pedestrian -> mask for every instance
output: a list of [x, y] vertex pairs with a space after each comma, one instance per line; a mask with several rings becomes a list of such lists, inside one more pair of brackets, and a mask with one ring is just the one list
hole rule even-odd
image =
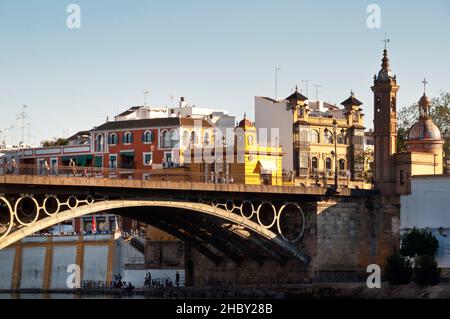
[[50, 168], [48, 163], [47, 160], [44, 160], [44, 164], [45, 174], [46, 175], [48, 176], [50, 171]]
[[13, 156], [11, 161], [12, 165], [12, 170], [11, 174], [14, 174], [16, 170], [17, 166], [17, 164]]
[[70, 161], [69, 166], [71, 169], [73, 176], [76, 177], [77, 172], [76, 165], [75, 161], [71, 158]]
[[179, 273], [177, 270], [175, 277], [175, 282], [177, 287], [179, 287], [180, 277]]

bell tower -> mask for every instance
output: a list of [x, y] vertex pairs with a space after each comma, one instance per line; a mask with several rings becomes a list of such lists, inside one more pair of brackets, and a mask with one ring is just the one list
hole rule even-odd
[[[374, 94], [374, 134], [375, 152], [374, 179], [375, 185], [383, 194], [393, 194], [395, 190], [395, 166], [394, 155], [397, 151], [397, 92], [399, 88], [396, 81], [396, 76], [392, 74], [389, 62], [387, 49], [385, 45], [382, 61], [381, 69], [378, 74], [374, 76], [374, 84], [371, 88]], [[390, 41], [386, 39], [385, 44]]]

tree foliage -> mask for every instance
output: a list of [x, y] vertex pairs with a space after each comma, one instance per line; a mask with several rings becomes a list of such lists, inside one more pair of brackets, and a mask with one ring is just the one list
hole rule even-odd
[[435, 256], [437, 252], [439, 243], [432, 233], [426, 230], [421, 230], [414, 228], [409, 232], [401, 235], [401, 246], [400, 253], [405, 256], [411, 257], [415, 257], [424, 255]]
[[413, 271], [412, 266], [409, 260], [404, 256], [398, 253], [395, 253], [387, 258], [386, 261], [385, 270], [386, 278], [391, 285], [400, 285], [409, 283], [411, 279]]
[[434, 257], [434, 256], [424, 255], [418, 257], [415, 264], [414, 271], [414, 281], [419, 285], [436, 285], [440, 280], [440, 270]]
[[69, 145], [67, 144], [69, 143], [68, 139], [62, 138], [56, 138], [52, 140], [46, 140], [41, 142], [43, 147], [61, 146]]

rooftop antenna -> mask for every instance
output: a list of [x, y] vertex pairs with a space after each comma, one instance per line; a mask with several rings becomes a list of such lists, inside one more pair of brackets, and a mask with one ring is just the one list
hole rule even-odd
[[316, 97], [316, 101], [319, 101], [318, 92], [319, 92], [318, 89], [319, 87], [323, 87], [323, 85], [316, 84], [314, 85], [315, 89]]
[[306, 89], [306, 95], [308, 98], [309, 94], [309, 84], [310, 80], [302, 80], [302, 84], [303, 83], [307, 84], [305, 85]]
[[26, 110], [28, 108], [32, 106], [24, 105], [22, 107], [22, 112], [17, 116], [17, 120], [21, 120], [21, 127], [20, 125], [21, 133], [21, 140], [19, 144], [25, 144], [25, 121], [28, 116], [27, 117]]
[[278, 98], [278, 73], [281, 69], [280, 67], [276, 67], [275, 70], [275, 100], [279, 99]]
[[381, 41], [385, 43], [384, 49], [387, 50], [387, 43], [390, 43], [390, 38], [387, 38], [387, 33], [385, 33], [385, 37], [384, 40]]
[[31, 122], [27, 122], [26, 125], [27, 123], [28, 131], [28, 146], [30, 146], [30, 148], [32, 143], [31, 142]]
[[170, 97], [171, 103], [171, 108], [175, 107], [174, 106], [174, 94], [170, 94], [169, 99]]

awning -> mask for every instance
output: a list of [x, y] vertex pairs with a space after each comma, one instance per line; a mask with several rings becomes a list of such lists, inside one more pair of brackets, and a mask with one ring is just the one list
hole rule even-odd
[[101, 156], [95, 156], [94, 166], [97, 167], [103, 167], [103, 157]]
[[122, 152], [121, 150], [120, 155], [122, 156], [129, 157], [133, 157], [135, 156], [135, 152], [133, 151], [124, 151]]
[[272, 161], [268, 160], [259, 160], [256, 167], [257, 172], [261, 174], [268, 174], [275, 173], [277, 170], [276, 160]]
[[90, 160], [92, 161], [92, 155], [79, 155], [77, 156], [76, 157], [76, 162], [77, 166], [86, 166], [87, 161]]

